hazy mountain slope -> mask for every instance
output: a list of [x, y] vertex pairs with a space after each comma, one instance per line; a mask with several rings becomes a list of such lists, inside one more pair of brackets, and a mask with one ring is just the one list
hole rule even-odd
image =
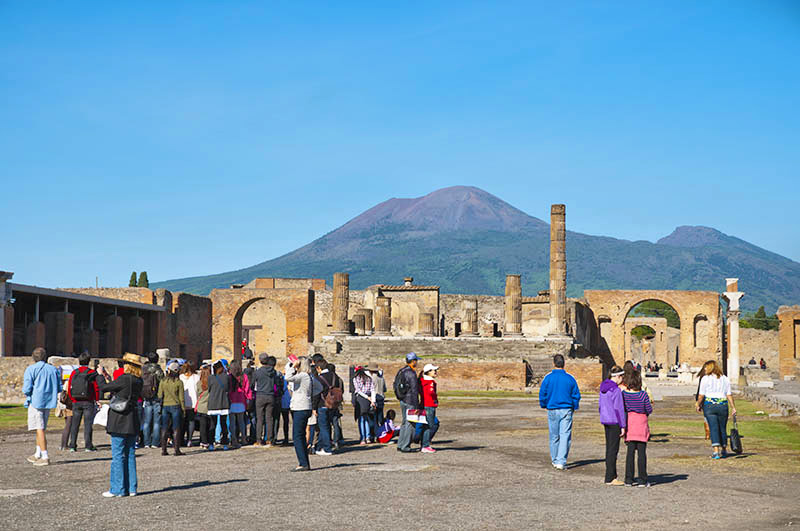
[[[173, 290], [204, 294], [216, 287], [227, 287], [233, 283], [244, 283], [258, 276], [312, 276], [330, 279], [335, 271], [348, 271], [353, 290], [380, 283], [400, 283], [404, 276], [413, 275], [418, 283], [441, 285], [443, 292], [502, 294], [505, 274], [514, 272], [523, 274], [523, 293], [528, 296], [548, 287], [549, 226], [541, 220], [528, 215], [486, 192], [472, 187], [455, 187], [439, 190], [418, 199], [391, 199], [372, 208], [330, 233], [288, 254], [241, 270], [206, 276], [172, 280], [152, 285]], [[740, 286], [747, 294], [742, 305], [749, 310], [763, 303], [772, 311], [780, 304], [800, 302], [800, 264], [710, 228], [683, 226], [656, 243], [641, 241], [636, 242], [569, 232], [567, 238], [569, 296], [580, 296], [584, 289], [695, 289], [722, 290], [725, 277], [740, 277]]]

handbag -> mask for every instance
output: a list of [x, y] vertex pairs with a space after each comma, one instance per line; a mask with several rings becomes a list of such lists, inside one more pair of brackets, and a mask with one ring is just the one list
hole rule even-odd
[[119, 396], [119, 393], [115, 394], [111, 399], [108, 404], [110, 409], [117, 413], [124, 413], [128, 409], [130, 401], [130, 394], [132, 394], [132, 384], [130, 376], [129, 379], [129, 383], [130, 389], [128, 398], [123, 398]]
[[107, 426], [108, 414], [110, 408], [108, 404], [103, 404], [96, 414], [94, 418], [93, 423], [101, 426]]
[[731, 430], [729, 438], [731, 451], [737, 454], [741, 454], [743, 450], [741, 439], [741, 437], [739, 433], [737, 420], [735, 415], [733, 415], [733, 427]]

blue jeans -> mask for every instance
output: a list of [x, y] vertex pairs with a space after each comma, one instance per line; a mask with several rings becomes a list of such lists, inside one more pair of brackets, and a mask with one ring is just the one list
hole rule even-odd
[[318, 448], [328, 452], [332, 452], [331, 443], [331, 415], [332, 411], [325, 407], [319, 407], [318, 412], [317, 427], [319, 430], [319, 443]]
[[573, 409], [569, 408], [548, 410], [548, 418], [551, 460], [553, 464], [560, 465], [566, 465], [571, 442], [571, 435], [573, 415]]
[[439, 422], [436, 416], [436, 407], [425, 407], [427, 425], [424, 425], [421, 440], [421, 446], [424, 448], [430, 446], [432, 440], [439, 428]]
[[161, 421], [162, 429], [166, 431], [171, 419], [171, 428], [176, 431], [176, 436], [182, 429], [182, 410], [180, 406], [176, 405], [174, 406], [166, 406], [162, 407]]
[[409, 450], [411, 444], [415, 428], [407, 419], [407, 411], [412, 408], [410, 405], [402, 401], [400, 401], [402, 416], [402, 422], [398, 438], [397, 447], [401, 450]]
[[359, 426], [360, 440], [365, 441], [375, 438], [374, 414], [369, 413], [367, 412], [359, 417]]
[[310, 467], [308, 457], [306, 434], [307, 423], [312, 414], [311, 410], [294, 411], [293, 409], [292, 414], [293, 443], [299, 465], [305, 467]]
[[161, 407], [160, 400], [154, 399], [149, 400], [145, 399], [142, 405], [143, 409], [142, 432], [145, 446], [160, 446]]
[[703, 405], [703, 410], [704, 416], [709, 426], [710, 437], [712, 446], [719, 446], [726, 447], [727, 432], [728, 406], [727, 402], [720, 404], [716, 404], [705, 401]]
[[111, 434], [111, 451], [112, 457], [110, 475], [110, 492], [115, 495], [121, 496], [136, 493], [138, 488], [135, 455], [135, 451], [136, 435], [117, 435]]

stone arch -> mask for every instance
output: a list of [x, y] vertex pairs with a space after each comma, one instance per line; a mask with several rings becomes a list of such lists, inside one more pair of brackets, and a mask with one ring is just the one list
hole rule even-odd
[[[266, 352], [280, 359], [286, 355], [287, 337], [286, 314], [277, 302], [262, 298], [251, 302], [241, 315], [241, 325], [243, 332], [249, 326], [256, 326], [261, 328], [253, 328], [249, 330], [250, 346], [256, 356], [259, 352]], [[238, 337], [234, 335], [234, 342]]]
[[241, 359], [241, 343], [243, 319], [244, 315], [251, 306], [258, 301], [264, 300], [264, 297], [254, 297], [242, 303], [234, 314], [233, 323], [233, 342], [231, 346], [232, 347], [233, 359]]

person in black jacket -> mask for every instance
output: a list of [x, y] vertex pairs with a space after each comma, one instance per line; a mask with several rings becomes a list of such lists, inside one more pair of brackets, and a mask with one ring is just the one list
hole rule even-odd
[[[208, 382], [208, 413], [212, 421], [212, 431], [216, 429], [217, 421], [221, 424], [221, 442], [224, 451], [228, 449], [228, 417], [230, 406], [229, 392], [231, 387], [230, 384], [230, 375], [226, 372], [225, 367], [221, 360], [217, 360], [212, 367], [212, 373], [209, 377]], [[214, 451], [214, 445], [209, 443], [209, 450]]]
[[[256, 433], [255, 446], [262, 446], [271, 447], [275, 442], [276, 435], [274, 431], [273, 413], [277, 401], [277, 407], [280, 408], [280, 396], [283, 384], [279, 373], [275, 370], [276, 358], [265, 353], [261, 353], [258, 358], [262, 365], [253, 374], [255, 393]], [[266, 437], [264, 432], [266, 426]]]
[[410, 446], [415, 428], [407, 419], [407, 411], [411, 409], [419, 409], [419, 404], [420, 386], [419, 379], [415, 371], [419, 359], [415, 353], [412, 352], [406, 355], [406, 366], [401, 369], [395, 377], [394, 386], [394, 391], [400, 403], [402, 412], [402, 423], [398, 439], [397, 450], [406, 453], [414, 451]]
[[104, 497], [136, 496], [138, 487], [135, 457], [135, 446], [141, 423], [137, 402], [141, 396], [143, 384], [141, 377], [142, 362], [140, 356], [128, 353], [124, 355], [124, 374], [114, 380], [107, 383], [99, 381], [99, 393], [111, 393], [118, 399], [127, 400], [127, 406], [121, 413], [109, 408], [106, 430], [111, 437], [111, 445], [112, 457], [110, 475], [110, 490], [103, 493]]

